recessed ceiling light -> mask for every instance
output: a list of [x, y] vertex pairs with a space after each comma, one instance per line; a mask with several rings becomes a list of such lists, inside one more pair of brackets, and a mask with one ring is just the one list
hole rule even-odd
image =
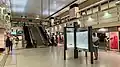
[[37, 19], [41, 19], [39, 18], [34, 18]]

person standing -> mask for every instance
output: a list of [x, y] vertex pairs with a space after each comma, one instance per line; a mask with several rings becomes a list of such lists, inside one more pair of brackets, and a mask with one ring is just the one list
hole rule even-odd
[[33, 40], [34, 47], [37, 48], [37, 44], [36, 40]]
[[16, 36], [15, 43], [17, 48], [19, 42], [19, 38]]
[[98, 51], [99, 39], [94, 32], [92, 38], [93, 42], [93, 46], [95, 59], [93, 60], [97, 60], [98, 58]]

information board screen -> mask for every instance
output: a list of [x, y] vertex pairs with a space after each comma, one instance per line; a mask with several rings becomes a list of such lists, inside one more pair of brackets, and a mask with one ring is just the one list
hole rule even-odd
[[88, 31], [82, 31], [80, 32], [76, 32], [76, 44], [77, 48], [84, 49], [88, 49]]

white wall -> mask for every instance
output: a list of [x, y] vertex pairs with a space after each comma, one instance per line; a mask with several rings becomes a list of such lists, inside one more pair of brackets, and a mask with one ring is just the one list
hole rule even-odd
[[0, 29], [0, 48], [5, 48], [5, 41], [4, 43], [5, 39], [4, 41], [5, 38], [5, 34], [4, 36], [5, 30], [6, 29]]

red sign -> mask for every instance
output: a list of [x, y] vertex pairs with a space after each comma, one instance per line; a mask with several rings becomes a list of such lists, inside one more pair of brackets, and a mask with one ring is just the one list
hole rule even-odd
[[118, 49], [119, 42], [119, 38], [118, 34], [119, 36], [118, 32], [110, 32], [110, 48], [113, 49]]

